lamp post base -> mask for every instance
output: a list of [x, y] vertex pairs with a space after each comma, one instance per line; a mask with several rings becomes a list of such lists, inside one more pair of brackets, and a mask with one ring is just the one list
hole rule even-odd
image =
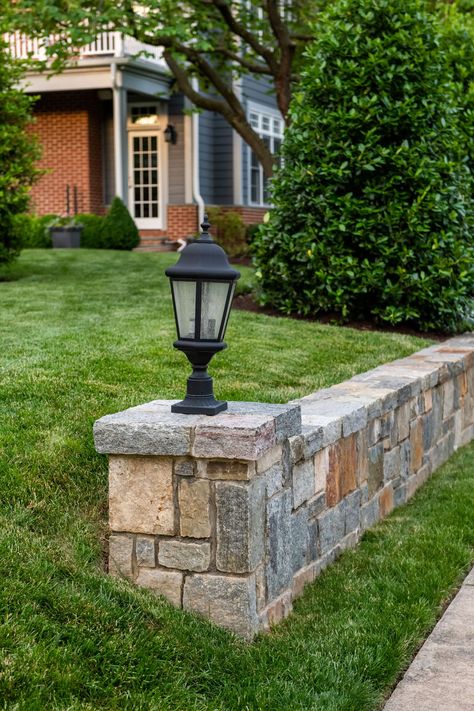
[[186, 397], [185, 399], [171, 406], [171, 411], [175, 413], [188, 414], [196, 414], [215, 415], [227, 409], [228, 405], [226, 401], [219, 401], [212, 398], [205, 399], [202, 397], [196, 398], [195, 403], [191, 397]]

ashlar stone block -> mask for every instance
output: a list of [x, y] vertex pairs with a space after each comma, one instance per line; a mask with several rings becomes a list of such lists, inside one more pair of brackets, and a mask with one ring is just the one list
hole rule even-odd
[[345, 532], [345, 515], [344, 504], [343, 503], [330, 509], [318, 517], [320, 549], [321, 555], [325, 555], [344, 538]]
[[210, 563], [210, 544], [206, 542], [189, 542], [168, 539], [159, 542], [158, 560], [160, 565], [165, 567], [191, 571], [202, 572], [208, 570]]
[[180, 532], [181, 536], [193, 538], [208, 538], [211, 534], [210, 509], [210, 485], [208, 481], [203, 479], [188, 479], [184, 478], [179, 483], [178, 497], [179, 499], [180, 523]]
[[224, 576], [211, 574], [205, 575], [195, 575], [186, 576], [183, 595], [183, 609], [193, 611], [230, 630], [241, 637], [250, 641], [258, 630], [259, 623], [257, 611], [255, 574], [243, 577]]
[[157, 594], [164, 596], [171, 603], [177, 607], [181, 607], [181, 599], [183, 579], [183, 573], [175, 571], [166, 571], [159, 569], [144, 568], [139, 570], [136, 583], [141, 586], [151, 590]]
[[370, 499], [380, 487], [383, 481], [383, 472], [384, 450], [383, 442], [380, 442], [376, 445], [369, 448], [368, 455], [368, 494]]
[[137, 565], [141, 567], [155, 567], [155, 538], [151, 536], [136, 536], [136, 557]]
[[172, 459], [164, 457], [117, 456], [109, 456], [109, 519], [111, 530], [119, 532], [124, 531], [138, 533], [168, 535], [173, 535], [175, 530], [172, 473]]
[[109, 573], [117, 577], [125, 577], [133, 580], [135, 574], [133, 556], [133, 544], [134, 546], [133, 536], [127, 535], [111, 534], [109, 540]]
[[292, 508], [292, 496], [291, 491], [285, 490], [280, 494], [275, 495], [267, 504], [267, 515], [266, 538], [267, 551], [266, 558], [267, 565], [266, 574], [268, 599], [271, 600], [279, 595], [281, 591], [288, 587], [291, 581], [292, 575], [291, 516]]
[[315, 494], [315, 482], [314, 465], [312, 459], [308, 459], [298, 464], [295, 464], [293, 468], [293, 508], [297, 508]]
[[227, 572], [242, 573], [254, 570], [263, 559], [264, 549], [265, 507], [265, 480], [261, 476], [249, 484], [226, 482], [220, 482], [216, 483], [217, 539], [216, 564], [218, 570]]

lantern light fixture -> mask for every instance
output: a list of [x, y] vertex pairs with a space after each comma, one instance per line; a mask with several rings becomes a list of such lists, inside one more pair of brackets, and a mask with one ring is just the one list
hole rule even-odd
[[177, 133], [175, 128], [172, 124], [168, 124], [165, 130], [164, 131], [164, 136], [165, 142], [175, 145], [177, 142]]
[[173, 343], [175, 348], [184, 352], [192, 366], [193, 371], [187, 382], [187, 390], [185, 399], [171, 406], [171, 411], [176, 413], [216, 415], [227, 408], [227, 402], [215, 400], [212, 377], [207, 373], [207, 367], [213, 355], [227, 347], [224, 338], [230, 313], [235, 284], [241, 274], [230, 266], [225, 251], [213, 241], [209, 231], [210, 225], [205, 214], [200, 237], [188, 244], [180, 254], [179, 262], [165, 271], [170, 280], [178, 340]]

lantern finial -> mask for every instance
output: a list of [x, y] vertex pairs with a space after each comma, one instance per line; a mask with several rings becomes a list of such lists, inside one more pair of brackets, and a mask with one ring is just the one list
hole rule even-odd
[[212, 237], [209, 233], [209, 229], [211, 226], [207, 213], [205, 213], [203, 222], [201, 224], [202, 233], [200, 237], [200, 240], [205, 241], [212, 241]]

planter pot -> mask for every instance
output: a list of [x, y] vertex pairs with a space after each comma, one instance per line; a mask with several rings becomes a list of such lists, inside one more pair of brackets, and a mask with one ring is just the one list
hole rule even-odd
[[59, 227], [51, 227], [50, 232], [53, 248], [79, 248], [81, 235], [83, 229], [82, 225], [74, 225], [76, 226], [65, 227], [67, 226]]

